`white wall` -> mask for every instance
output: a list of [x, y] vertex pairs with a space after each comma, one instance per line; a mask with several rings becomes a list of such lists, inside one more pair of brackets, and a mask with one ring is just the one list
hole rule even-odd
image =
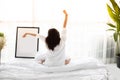
[[[60, 32], [62, 29], [64, 17], [64, 15], [62, 11], [64, 9], [66, 9], [69, 15], [68, 20], [67, 31], [68, 29], [67, 36], [66, 49], [66, 53], [70, 55], [73, 58], [77, 58], [85, 56], [89, 56], [94, 54], [98, 52], [102, 52], [101, 41], [104, 41], [104, 36], [106, 33], [105, 31], [106, 27], [106, 23], [108, 19], [108, 17], [106, 9], [106, 0], [102, 1], [104, 0], [69, 0], [71, 1], [65, 0], [19, 0], [0, 0], [0, 31], [5, 32], [6, 38], [6, 45], [2, 52], [2, 58], [5, 62], [6, 61], [10, 59], [13, 59], [15, 55], [15, 51], [16, 33], [16, 27], [19, 26], [29, 26], [27, 27], [33, 26], [40, 27], [40, 33], [44, 35], [45, 37], [47, 34], [47, 30], [52, 27], [56, 27]], [[41, 53], [45, 49], [42, 42], [40, 42], [40, 47]]]

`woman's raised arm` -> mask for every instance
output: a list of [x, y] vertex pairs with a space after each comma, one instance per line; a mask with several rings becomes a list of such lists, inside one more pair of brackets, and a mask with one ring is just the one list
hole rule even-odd
[[63, 10], [63, 12], [65, 15], [64, 23], [63, 24], [63, 28], [66, 28], [68, 18], [68, 14], [67, 14], [66, 10]]

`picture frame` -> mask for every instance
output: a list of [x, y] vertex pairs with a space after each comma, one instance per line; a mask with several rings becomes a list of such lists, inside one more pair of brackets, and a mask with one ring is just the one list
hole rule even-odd
[[16, 38], [15, 53], [15, 58], [34, 58], [35, 56], [35, 52], [36, 54], [39, 50], [39, 39], [33, 36], [29, 35], [27, 35], [24, 39], [23, 36], [26, 32], [28, 33], [32, 33], [39, 34], [39, 27], [19, 27], [18, 25], [16, 32]]

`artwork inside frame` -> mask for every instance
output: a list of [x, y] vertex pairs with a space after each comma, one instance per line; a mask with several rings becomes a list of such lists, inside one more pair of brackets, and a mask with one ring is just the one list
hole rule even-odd
[[15, 53], [15, 58], [34, 58], [36, 53], [39, 51], [39, 39], [35, 37], [28, 35], [26, 36], [28, 37], [23, 38], [23, 34], [27, 33], [26, 32], [38, 34], [39, 32], [39, 27], [17, 27], [16, 34], [16, 38]]

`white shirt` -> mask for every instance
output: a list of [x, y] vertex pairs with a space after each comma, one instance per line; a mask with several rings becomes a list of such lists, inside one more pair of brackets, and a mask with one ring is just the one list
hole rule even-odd
[[[43, 55], [45, 59], [44, 65], [49, 66], [59, 66], [64, 65], [65, 61], [65, 48], [66, 34], [66, 29], [63, 29], [62, 34], [61, 32], [61, 37], [60, 44], [55, 47], [53, 51], [48, 48], [46, 43], [47, 51], [47, 52]], [[39, 34], [36, 36], [45, 42], [45, 39], [47, 39], [43, 36]]]

